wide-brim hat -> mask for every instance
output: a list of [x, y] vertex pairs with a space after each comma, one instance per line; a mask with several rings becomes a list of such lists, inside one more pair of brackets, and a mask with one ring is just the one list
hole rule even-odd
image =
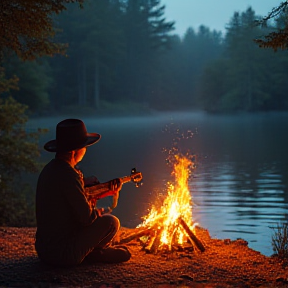
[[97, 133], [88, 133], [84, 122], [78, 119], [65, 119], [57, 124], [56, 129], [56, 139], [48, 142], [44, 145], [44, 149], [50, 152], [67, 152], [83, 148], [90, 145], [94, 144], [100, 140], [101, 135]]

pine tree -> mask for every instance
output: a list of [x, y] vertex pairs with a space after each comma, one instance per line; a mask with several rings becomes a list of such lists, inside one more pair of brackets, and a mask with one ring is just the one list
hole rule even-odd
[[125, 28], [124, 28], [126, 39], [126, 59], [123, 63], [125, 75], [121, 82], [124, 83], [124, 92], [130, 100], [134, 99], [139, 102], [150, 101], [154, 97], [152, 85], [153, 78], [157, 72], [159, 55], [156, 53], [168, 47], [171, 37], [170, 33], [174, 28], [174, 22], [167, 22], [164, 16], [165, 6], [160, 4], [160, 0], [127, 0], [127, 4], [125, 12]]
[[267, 77], [265, 70], [265, 63], [264, 59], [268, 54], [258, 48], [253, 41], [254, 38], [261, 33], [259, 28], [254, 26], [253, 24], [257, 18], [251, 7], [244, 12], [240, 14], [236, 12], [231, 20], [227, 29], [226, 39], [226, 50], [225, 50], [228, 63], [227, 69], [225, 72], [226, 77], [225, 86], [226, 91], [222, 98], [222, 110], [245, 110], [249, 111], [260, 110], [265, 106], [265, 102], [270, 96], [261, 84], [265, 83], [265, 77]]

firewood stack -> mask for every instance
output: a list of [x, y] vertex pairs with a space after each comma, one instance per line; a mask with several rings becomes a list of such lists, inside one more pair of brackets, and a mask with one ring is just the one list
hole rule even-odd
[[[203, 253], [205, 251], [205, 247], [201, 241], [189, 227], [185, 221], [180, 217], [179, 217], [175, 224], [175, 227], [173, 227], [172, 243], [169, 245], [161, 243], [161, 236], [163, 229], [159, 224], [155, 224], [150, 227], [141, 227], [134, 229], [134, 231], [128, 235], [118, 240], [117, 244], [126, 244], [130, 242], [135, 240], [140, 242], [144, 250], [148, 253], [156, 254], [162, 251], [169, 252], [183, 250], [188, 248], [193, 250], [195, 246], [195, 248]], [[182, 244], [178, 244], [174, 239], [176, 234], [177, 229], [184, 231], [187, 238], [186, 242]]]

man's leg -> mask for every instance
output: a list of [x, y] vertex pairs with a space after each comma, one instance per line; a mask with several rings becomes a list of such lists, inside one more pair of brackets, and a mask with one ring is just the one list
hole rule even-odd
[[95, 249], [101, 249], [104, 247], [112, 240], [119, 229], [120, 225], [118, 218], [112, 215], [104, 215], [97, 218], [91, 225], [84, 227], [75, 232], [75, 235], [73, 235], [71, 241], [67, 246], [65, 250], [63, 262], [64, 265], [73, 265], [80, 264], [86, 256], [90, 253]]

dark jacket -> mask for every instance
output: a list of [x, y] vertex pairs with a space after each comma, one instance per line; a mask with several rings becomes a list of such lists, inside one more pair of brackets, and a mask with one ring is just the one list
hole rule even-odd
[[43, 169], [38, 179], [36, 195], [36, 216], [37, 224], [36, 241], [35, 246], [39, 256], [48, 257], [65, 247], [72, 235], [82, 226], [90, 225], [98, 216], [87, 200], [84, 194], [84, 187], [83, 180], [76, 170], [66, 162], [57, 158], [50, 161]]

